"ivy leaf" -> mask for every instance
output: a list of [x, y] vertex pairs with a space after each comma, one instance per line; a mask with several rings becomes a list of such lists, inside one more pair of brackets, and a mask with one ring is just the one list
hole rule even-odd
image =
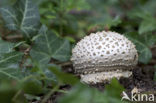
[[41, 94], [43, 89], [41, 81], [38, 80], [34, 78], [30, 78], [32, 79], [29, 79], [25, 81], [24, 81], [22, 85], [24, 86], [22, 87], [24, 92], [27, 94], [33, 94], [34, 95]]
[[13, 0], [0, 0], [1, 4], [0, 2], [0, 6], [9, 5], [7, 4], [11, 4], [15, 1]]
[[[55, 75], [48, 69], [49, 67], [50, 66], [51, 67], [52, 66], [56, 67], [55, 66], [58, 68], [56, 69], [61, 69], [59, 67], [55, 65], [53, 64], [47, 64], [49, 65], [45, 64], [47, 65], [36, 63], [38, 64], [32, 64], [35, 66], [31, 69], [31, 73], [32, 71], [33, 75], [37, 75], [35, 74], [40, 75], [41, 75], [45, 77], [44, 79], [47, 80], [45, 82], [46, 84], [51, 83], [55, 83], [53, 84], [57, 83], [57, 80]], [[43, 81], [43, 78], [42, 79]]]
[[10, 51], [13, 51], [14, 45], [15, 44], [3, 41], [0, 37], [0, 54], [12, 52]]
[[65, 2], [64, 3], [65, 7], [66, 5], [67, 11], [69, 11], [74, 9], [79, 10], [85, 10], [90, 8], [89, 4], [86, 2], [88, 1], [82, 0], [77, 1], [77, 3], [75, 3], [75, 0], [69, 0]]
[[49, 70], [53, 73], [54, 73], [58, 80], [66, 84], [74, 85], [80, 81], [73, 75], [69, 74], [59, 71], [59, 70], [56, 66], [52, 66], [48, 68], [50, 69]]
[[[71, 91], [68, 92], [70, 93], [65, 94], [65, 96], [58, 99], [59, 102], [57, 103], [113, 103], [117, 102], [118, 103], [122, 103], [121, 98], [121, 94], [124, 89], [116, 79], [113, 79], [110, 84], [106, 86], [106, 88], [104, 92], [101, 92], [94, 88], [91, 88], [87, 86], [80, 83], [79, 83], [75, 86], [74, 87]], [[117, 92], [114, 92], [115, 91]]]
[[154, 17], [150, 15], [146, 15], [148, 16], [143, 17], [143, 21], [141, 23], [139, 27], [139, 34], [144, 34], [142, 33], [150, 32], [154, 30], [156, 30], [156, 21]]
[[44, 26], [42, 26], [39, 32], [39, 37], [35, 39], [34, 45], [33, 45], [31, 50], [30, 53], [30, 54], [33, 59], [34, 60], [39, 62], [40, 63], [47, 63], [49, 62], [51, 58], [61, 61], [65, 61], [69, 60], [70, 56], [70, 45], [69, 41], [68, 41], [64, 39], [62, 39], [58, 37], [53, 33], [52, 32], [48, 32], [46, 27]]
[[141, 34], [142, 34], [156, 30], [156, 24], [155, 17], [151, 14], [147, 12], [144, 11], [144, 12], [140, 10], [136, 10], [138, 11], [131, 12], [130, 15], [135, 16], [132, 18], [137, 18], [141, 19], [141, 23], [140, 23], [138, 31], [140, 35]]
[[144, 40], [147, 46], [149, 47], [153, 47], [156, 42], [156, 35], [151, 34], [147, 33], [148, 34], [144, 35], [143, 36], [145, 40]]
[[103, 29], [103, 27], [107, 27], [109, 29], [112, 27], [114, 27], [118, 25], [122, 22], [118, 16], [117, 16], [114, 18], [110, 17], [112, 16], [107, 15], [103, 15], [103, 16], [96, 18], [90, 18], [91, 21], [94, 22], [93, 26], [92, 24], [90, 28], [97, 26], [101, 26], [100, 27], [99, 29]]
[[[110, 95], [109, 97], [114, 97], [121, 98], [121, 96], [120, 96], [122, 92], [124, 89], [125, 88], [121, 85], [120, 84], [117, 79], [114, 78], [110, 81], [112, 82], [108, 85], [106, 85], [106, 89], [105, 89], [107, 96]], [[118, 92], [113, 92], [117, 90], [118, 90]], [[112, 100], [112, 102], [113, 102], [113, 101]]]
[[12, 6], [4, 7], [0, 9], [0, 12], [6, 24], [6, 27], [10, 30], [20, 30], [25, 37], [30, 38], [34, 35], [35, 35], [36, 31], [37, 31], [39, 26], [40, 26], [40, 18], [37, 6], [32, 3], [32, 0], [19, 0]]
[[[28, 103], [28, 102], [25, 97], [24, 94], [25, 93], [20, 93], [19, 91], [21, 90], [20, 83], [13, 80], [6, 80], [4, 77], [2, 81], [0, 81], [0, 99], [1, 103]], [[19, 94], [19, 95], [15, 97], [15, 96], [18, 92]]]
[[0, 55], [0, 78], [6, 78], [19, 80], [20, 78], [21, 80], [22, 74], [21, 68], [20, 70], [18, 66], [19, 66], [18, 62], [19, 63], [22, 57], [23, 53], [18, 52], [14, 51], [15, 52], [6, 53], [2, 55]]
[[156, 30], [156, 21], [154, 16], [152, 16], [154, 15], [150, 13], [151, 11], [149, 13], [149, 9], [147, 12], [146, 8], [142, 9], [144, 8], [136, 8], [138, 9], [134, 9], [128, 13], [130, 18], [134, 19], [135, 21], [139, 21], [138, 24], [139, 22], [139, 27], [138, 31], [140, 35], [143, 34], [148, 33], [146, 32], [151, 32]]
[[145, 64], [146, 64], [150, 61], [152, 57], [152, 53], [148, 46], [148, 44], [145, 44], [143, 37], [141, 37], [135, 32], [130, 32], [132, 33], [128, 33], [130, 34], [126, 36], [135, 43], [136, 47], [137, 51], [138, 49], [139, 55], [139, 61]]
[[23, 74], [22, 73], [20, 69], [19, 68], [19, 62], [20, 62], [23, 55], [23, 53], [15, 51], [13, 48], [14, 48], [15, 44], [13, 43], [6, 42], [0, 39], [0, 49], [1, 47], [0, 54], [0, 78], [4, 79], [3, 78], [15, 79], [17, 80], [21, 78]]
[[91, 101], [93, 97], [95, 90], [96, 89], [92, 89], [90, 88], [85, 85], [78, 83], [80, 84], [78, 84], [70, 91], [65, 96], [58, 99], [58, 103], [91, 103]]

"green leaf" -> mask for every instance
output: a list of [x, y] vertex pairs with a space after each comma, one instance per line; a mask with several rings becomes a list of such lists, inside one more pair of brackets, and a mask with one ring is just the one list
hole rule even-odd
[[65, 1], [64, 4], [68, 12], [69, 11], [74, 9], [79, 10], [86, 10], [90, 8], [90, 7], [86, 0], [80, 0], [76, 2], [78, 3], [75, 3], [75, 0], [67, 0], [69, 1]]
[[[152, 10], [147, 10], [147, 8], [146, 8], [140, 7], [142, 8], [137, 8], [136, 10], [136, 8], [131, 11], [128, 13], [130, 18], [131, 18], [135, 19], [132, 21], [137, 21], [135, 22], [140, 24], [138, 24], [139, 26], [139, 27], [138, 31], [140, 35], [150, 32], [155, 31], [156, 29], [156, 22], [154, 14], [151, 13]], [[150, 7], [147, 2], [146, 6], [150, 8]]]
[[156, 24], [155, 17], [149, 13], [144, 11], [144, 12], [140, 10], [136, 11], [135, 11], [131, 13], [134, 17], [134, 18], [138, 18], [142, 21], [141, 22], [139, 26], [139, 29], [138, 30], [139, 34], [142, 34], [156, 30]]
[[43, 89], [42, 84], [42, 82], [36, 79], [32, 78], [30, 79], [29, 79], [23, 82], [22, 84], [23, 86], [22, 87], [24, 92], [28, 94], [31, 94], [36, 95], [42, 93]]
[[104, 92], [98, 91], [98, 90], [94, 88], [90, 88], [89, 86], [79, 83], [75, 86], [74, 87], [70, 92], [65, 95], [65, 96], [58, 99], [59, 102], [57, 103], [122, 103], [121, 98], [121, 94], [124, 89], [123, 88], [116, 79], [113, 79], [111, 83], [110, 84], [106, 86], [106, 88]]
[[14, 80], [7, 80], [3, 78], [2, 82], [0, 79], [0, 99], [1, 103], [28, 103], [28, 102], [25, 97], [23, 93], [21, 93], [20, 87], [20, 83]]
[[63, 83], [68, 84], [74, 85], [80, 81], [73, 75], [69, 74], [59, 71], [59, 69], [55, 66], [52, 67], [49, 67], [49, 69], [52, 73], [56, 75], [56, 77], [59, 81]]
[[64, 39], [62, 39], [58, 37], [53, 33], [52, 32], [48, 32], [46, 27], [44, 26], [42, 26], [39, 32], [39, 37], [35, 39], [34, 45], [33, 45], [31, 50], [30, 53], [30, 54], [33, 59], [34, 60], [39, 62], [40, 63], [47, 63], [49, 62], [51, 58], [61, 61], [65, 61], [69, 60], [70, 56], [70, 45], [69, 41], [68, 41]]
[[137, 51], [138, 49], [139, 55], [139, 61], [146, 64], [150, 61], [152, 57], [152, 53], [147, 44], [144, 43], [146, 43], [143, 37], [139, 36], [136, 32], [130, 32], [132, 33], [128, 33], [130, 34], [126, 36], [131, 40], [132, 40], [133, 44], [134, 42], [136, 46]]
[[12, 99], [18, 90], [18, 87], [14, 85], [13, 84], [12, 82], [14, 81], [6, 81], [2, 80], [4, 81], [0, 81], [0, 85], [1, 83], [0, 88], [0, 101], [3, 103], [12, 103]]
[[122, 22], [118, 16], [114, 18], [113, 18], [109, 15], [103, 15], [103, 16], [96, 18], [91, 18], [91, 22], [94, 22], [93, 26], [92, 24], [91, 27], [88, 28], [90, 28], [98, 26], [101, 26], [98, 28], [103, 30], [104, 27], [107, 27], [109, 29], [112, 27], [114, 27], [118, 25]]
[[147, 17], [143, 18], [143, 20], [140, 25], [139, 28], [139, 34], [144, 34], [142, 33], [150, 32], [156, 30], [156, 21], [154, 17], [148, 15]]
[[0, 52], [0, 80], [4, 78], [9, 79], [13, 79], [20, 80], [23, 76], [24, 78], [24, 68], [23, 71], [19, 68], [20, 63], [23, 55], [23, 53], [15, 51], [13, 48], [17, 45], [16, 44], [4, 41], [0, 39], [0, 49], [1, 47]]
[[144, 45], [144, 47], [142, 44], [143, 49], [141, 50], [140, 51], [139, 61], [146, 64], [151, 60], [152, 56], [152, 54], [149, 48]]
[[5, 53], [7, 54], [0, 55], [0, 77], [1, 79], [4, 78], [20, 80], [21, 78], [21, 77], [25, 76], [22, 74], [22, 70], [19, 68], [19, 64], [21, 60], [23, 53], [17, 52], [13, 51], [15, 52]]
[[17, 0], [17, 2], [12, 6], [4, 7], [0, 9], [0, 12], [6, 24], [6, 27], [11, 30], [19, 30], [25, 37], [30, 38], [35, 35], [36, 31], [37, 33], [38, 28], [40, 25], [40, 18], [37, 6], [33, 4], [31, 0]]
[[41, 97], [29, 94], [25, 94], [25, 96], [28, 100], [32, 101], [33, 100], [37, 100], [37, 101], [41, 100]]
[[0, 37], [0, 55], [5, 53], [9, 53], [9, 52], [13, 51], [14, 45], [15, 44], [3, 41]]
[[81, 84], [76, 85], [68, 94], [67, 94], [63, 97], [58, 99], [59, 102], [57, 103], [91, 103], [91, 99], [93, 98], [94, 92], [94, 88], [93, 90], [85, 85]]
[[[115, 97], [119, 98], [122, 96], [120, 96], [123, 90], [124, 90], [123, 86], [121, 86], [119, 82], [114, 78], [110, 81], [112, 82], [108, 85], [106, 85], [105, 91], [107, 92], [107, 96], [109, 93], [110, 97]], [[116, 90], [118, 90], [118, 92], [113, 92]]]
[[3, 103], [11, 103], [11, 100], [15, 94], [17, 90], [17, 87], [15, 87], [12, 85], [10, 84], [12, 83], [2, 82], [1, 81], [0, 90], [0, 101]]
[[0, 0], [1, 4], [0, 2], [0, 6], [2, 6], [14, 3], [15, 0]]
[[[36, 64], [34, 65], [33, 63], [34, 66], [31, 71], [33, 74], [33, 75], [37, 74], [38, 75], [42, 75], [43, 76], [42, 79], [47, 80], [44, 82], [49, 83], [55, 83], [56, 85], [57, 81], [56, 76], [48, 69], [49, 65], [51, 66], [55, 66], [57, 65], [49, 64], [48, 65], [46, 64], [47, 65], [41, 64]], [[43, 77], [44, 77], [44, 78], [43, 79]]]
[[156, 42], [156, 35], [153, 35], [152, 33], [148, 33], [142, 36], [144, 37], [142, 38], [146, 39], [144, 41], [147, 46], [150, 47], [154, 46]]

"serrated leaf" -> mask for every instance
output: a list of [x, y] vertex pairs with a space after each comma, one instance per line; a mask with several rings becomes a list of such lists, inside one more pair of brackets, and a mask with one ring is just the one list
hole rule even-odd
[[25, 37], [30, 38], [34, 35], [35, 35], [36, 31], [37, 31], [40, 24], [40, 18], [37, 6], [32, 3], [32, 0], [19, 0], [13, 5], [15, 6], [12, 6], [4, 7], [0, 9], [0, 12], [6, 24], [6, 27], [11, 30], [20, 30]]
[[70, 45], [69, 41], [68, 41], [64, 39], [62, 39], [58, 37], [53, 33], [52, 32], [48, 32], [46, 27], [44, 26], [43, 25], [39, 32], [40, 37], [36, 38], [33, 46], [30, 52], [30, 54], [33, 59], [34, 60], [39, 62], [40, 63], [47, 63], [49, 62], [51, 58], [53, 58], [60, 61], [65, 61], [69, 60], [70, 56]]

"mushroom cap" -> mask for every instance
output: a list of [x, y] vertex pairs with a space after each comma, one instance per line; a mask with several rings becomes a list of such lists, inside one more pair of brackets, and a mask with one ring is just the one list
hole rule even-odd
[[[84, 77], [84, 75], [99, 73], [104, 72], [102, 75], [106, 75], [107, 72], [113, 72], [117, 70], [124, 71], [130, 71], [136, 65], [137, 65], [138, 60], [138, 56], [137, 51], [134, 44], [132, 42], [122, 35], [118, 33], [109, 31], [108, 32], [104, 31], [101, 32], [93, 33], [92, 33], [88, 36], [85, 37], [81, 40], [80, 40], [72, 51], [72, 56], [71, 60], [73, 63], [74, 69], [77, 74], [83, 75], [83, 76], [80, 77]], [[110, 78], [115, 77], [117, 77], [115, 75]], [[96, 76], [95, 74], [93, 78], [97, 77]], [[126, 76], [123, 75], [125, 78]], [[101, 81], [96, 81], [99, 82]], [[121, 77], [122, 75], [121, 76], [118, 77]]]

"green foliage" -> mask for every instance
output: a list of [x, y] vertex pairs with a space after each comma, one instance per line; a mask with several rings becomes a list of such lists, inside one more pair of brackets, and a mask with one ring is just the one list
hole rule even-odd
[[106, 88], [104, 92], [100, 92], [96, 89], [95, 88], [91, 88], [85, 85], [80, 83], [75, 86], [70, 92], [63, 97], [58, 99], [59, 103], [112, 103], [116, 102], [118, 103], [122, 103], [120, 99], [120, 95], [124, 89], [123, 88], [118, 82], [116, 79], [113, 79], [110, 84], [106, 86]]
[[49, 70], [56, 75], [57, 79], [61, 82], [67, 84], [76, 85], [74, 84], [78, 83], [79, 80], [77, 78], [70, 74], [64, 73], [58, 70], [58, 68], [57, 68], [53, 66], [54, 67], [50, 67]]
[[[78, 24], [76, 18], [75, 20], [74, 16], [69, 13], [72, 10], [80, 10], [84, 8], [88, 8], [88, 7], [87, 3], [83, 0], [76, 1], [78, 2], [76, 4], [74, 0], [55, 0], [49, 1], [51, 0], [47, 0], [43, 2], [42, 2], [40, 6], [41, 20], [41, 22], [48, 25], [53, 27], [53, 31], [54, 30], [60, 33], [60, 35], [71, 34], [76, 34], [78, 28]], [[50, 24], [52, 23], [53, 25]]]
[[10, 52], [12, 53], [7, 53], [1, 56], [0, 59], [0, 75], [1, 79], [6, 78], [14, 79], [18, 80], [22, 79], [20, 78], [23, 77], [23, 73], [22, 72], [18, 67], [19, 64], [18, 64], [21, 59], [22, 55], [22, 53], [14, 52]]
[[15, 87], [12, 88], [12, 84], [11, 86], [10, 83], [3, 82], [0, 86], [0, 98], [1, 102], [6, 103], [12, 102], [11, 101], [12, 97], [15, 95], [16, 91], [17, 88]]
[[36, 95], [42, 93], [42, 89], [43, 91], [42, 86], [42, 82], [36, 79], [29, 79], [25, 81], [22, 83], [23, 87], [22, 85], [23, 91], [27, 94], [31, 94]]
[[[156, 1], [154, 0], [80, 0], [6, 0], [1, 0], [0, 17], [0, 35], [1, 33], [0, 42], [0, 101], [3, 103], [27, 103], [33, 101], [41, 101], [45, 103], [50, 96], [56, 92], [62, 92], [66, 94], [58, 98], [58, 103], [121, 103], [121, 93], [124, 89], [118, 82], [117, 80], [113, 79], [111, 83], [105, 86], [105, 91], [100, 91], [79, 82], [77, 78], [71, 74], [65, 73], [62, 71], [67, 68], [69, 68], [61, 64], [70, 60], [71, 53], [71, 49], [80, 38], [93, 32], [104, 30], [109, 30], [118, 32], [124, 34], [135, 44], [139, 54], [139, 62], [141, 63], [148, 64], [152, 58], [152, 53], [151, 49], [156, 45], [156, 24], [155, 17]], [[68, 91], [61, 90], [59, 87], [66, 84], [72, 85], [72, 89]], [[14, 37], [21, 35], [23, 36], [14, 40]], [[8, 39], [9, 36], [14, 36], [10, 39]]]
[[20, 87], [16, 81], [4, 81], [4, 80], [0, 82], [1, 83], [0, 88], [0, 99], [2, 103], [28, 103], [25, 97], [23, 96], [25, 95], [20, 92]]
[[138, 31], [140, 35], [151, 32], [156, 30], [156, 22], [154, 16], [148, 12], [143, 11], [139, 10], [134, 11], [130, 12], [129, 16], [130, 15], [132, 15], [132, 18], [137, 18], [141, 20], [140, 22], [142, 22], [139, 24], [139, 28]]
[[153, 44], [156, 42], [151, 39], [154, 39], [155, 41], [155, 37], [153, 35], [149, 36], [145, 35], [145, 37], [139, 36], [140, 35], [136, 33], [138, 32], [132, 32], [127, 35], [129, 39], [133, 41], [136, 45], [136, 47], [139, 53], [139, 61], [145, 63], [146, 64], [151, 60], [152, 56], [151, 50], [150, 50], [149, 46], [153, 45]]
[[0, 6], [3, 6], [14, 3], [16, 0], [0, 0], [1, 4], [0, 2]]
[[6, 53], [12, 52], [14, 47], [14, 44], [12, 43], [7, 42], [3, 41], [0, 37], [0, 46], [1, 50], [0, 51], [0, 55]]
[[13, 50], [14, 44], [7, 42], [5, 42], [0, 39], [1, 44], [0, 45], [1, 50], [0, 53], [0, 75], [1, 79], [4, 78], [9, 78], [18, 80], [21, 79], [22, 75], [22, 71], [21, 73], [19, 67], [18, 69], [19, 64], [18, 64], [20, 61], [22, 57], [23, 53], [19, 52]]
[[156, 30], [156, 23], [155, 18], [151, 15], [147, 15], [149, 14], [145, 15], [141, 15], [141, 19], [143, 19], [143, 20], [140, 25], [139, 28], [139, 34], [141, 34], [149, 32]]
[[37, 9], [36, 5], [32, 4], [32, 1], [30, 0], [19, 0], [12, 6], [4, 7], [0, 9], [0, 13], [1, 13], [4, 20], [7, 28], [11, 30], [17, 30], [22, 33], [25, 37], [30, 38], [36, 33], [38, 26], [40, 26], [40, 17], [38, 11], [38, 7]]
[[[52, 57], [53, 58], [57, 60], [64, 61], [65, 61], [69, 60], [70, 54], [70, 46], [69, 41], [65, 40], [66, 39], [61, 39], [54, 34], [55, 33], [49, 32], [48, 32], [46, 27], [44, 26], [42, 26], [40, 30], [38, 35], [40, 36], [36, 38], [33, 46], [30, 52], [30, 54], [34, 60], [35, 60], [41, 63], [48, 63]], [[38, 56], [39, 55], [41, 56]]]
[[105, 28], [109, 29], [114, 26], [116, 26], [121, 23], [121, 21], [119, 17], [117, 17], [113, 18], [109, 16], [104, 15], [100, 18], [95, 18], [90, 20], [94, 22], [95, 23], [88, 28], [91, 29], [97, 26], [98, 26], [99, 31], [100, 30], [103, 30]]
[[65, 10], [69, 11], [74, 9], [79, 10], [89, 9], [90, 7], [86, 1], [84, 0], [80, 0], [75, 3], [75, 0], [65, 0], [67, 1], [62, 0], [63, 3], [64, 1], [64, 7], [68, 9]]

